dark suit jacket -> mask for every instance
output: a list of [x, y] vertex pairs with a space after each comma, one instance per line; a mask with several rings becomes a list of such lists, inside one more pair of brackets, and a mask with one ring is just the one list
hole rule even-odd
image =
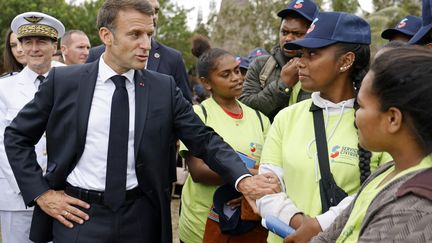
[[[177, 85], [181, 90], [185, 98], [192, 104], [192, 99], [191, 90], [188, 79], [188, 75], [183, 60], [181, 53], [175, 49], [169, 47], [165, 45], [159, 43], [153, 39], [152, 39], [148, 62], [146, 69], [173, 76], [175, 81]], [[87, 61], [89, 63], [98, 60], [99, 58], [105, 50], [105, 45], [100, 45], [90, 49], [89, 55]]]
[[[192, 104], [192, 97], [189, 85], [188, 77], [181, 53], [173, 48], [163, 45], [152, 39], [151, 45], [152, 47], [149, 54], [147, 69], [168, 75], [171, 75], [182, 92], [184, 97]], [[173, 136], [170, 142], [170, 149], [171, 163], [169, 168], [171, 176], [171, 181], [174, 182], [177, 180], [176, 171], [177, 157], [176, 144], [177, 138]], [[90, 49], [89, 55], [87, 61], [87, 63], [98, 60], [105, 51], [105, 46], [103, 44]]]
[[[86, 138], [88, 119], [98, 71], [98, 61], [88, 64], [53, 68], [32, 101], [24, 107], [6, 130], [4, 138], [7, 155], [26, 204], [30, 206], [34, 204], [34, 199], [49, 189], [61, 190], [65, 188], [66, 178], [73, 169], [83, 153]], [[146, 232], [151, 235], [152, 242], [172, 242], [170, 210], [170, 190], [171, 182], [169, 166], [170, 161], [169, 142], [173, 136], [180, 138], [194, 155], [206, 161], [211, 168], [222, 175], [224, 179], [232, 184], [242, 175], [249, 173], [239, 157], [214, 131], [206, 127], [195, 114], [190, 104], [183, 98], [172, 77], [147, 70], [135, 72], [135, 154], [135, 167], [139, 186], [154, 207], [144, 210], [151, 210], [161, 217], [154, 218], [153, 222], [161, 227], [159, 232]], [[37, 206], [34, 212], [30, 239], [39, 242], [51, 239], [52, 219]], [[34, 146], [46, 130], [48, 157], [47, 174], [43, 176], [42, 171], [36, 161]]]

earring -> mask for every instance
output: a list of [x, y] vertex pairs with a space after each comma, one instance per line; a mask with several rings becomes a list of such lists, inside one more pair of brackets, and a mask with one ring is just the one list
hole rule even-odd
[[340, 68], [340, 71], [343, 72], [344, 72], [351, 67], [351, 63], [350, 65], [343, 67]]

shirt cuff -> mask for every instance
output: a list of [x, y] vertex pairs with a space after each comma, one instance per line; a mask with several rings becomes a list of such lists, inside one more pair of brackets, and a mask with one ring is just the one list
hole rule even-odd
[[282, 80], [279, 80], [278, 83], [278, 89], [283, 93], [286, 95], [289, 95], [291, 90], [291, 88], [286, 85]]
[[317, 215], [316, 218], [319, 223], [322, 230], [323, 231], [324, 231], [333, 223], [335, 219], [338, 215], [333, 212], [333, 211], [330, 210], [320, 215]]
[[236, 180], [235, 185], [235, 189], [240, 192], [238, 189], [238, 184], [243, 178], [247, 177], [251, 177], [253, 175], [247, 174], [245, 174], [241, 176]]
[[320, 215], [316, 216], [316, 218], [319, 223], [321, 227], [322, 231], [326, 230], [334, 221], [337, 216], [342, 213], [342, 211], [346, 209], [354, 199], [355, 195], [345, 197], [338, 205], [332, 207], [326, 212]]

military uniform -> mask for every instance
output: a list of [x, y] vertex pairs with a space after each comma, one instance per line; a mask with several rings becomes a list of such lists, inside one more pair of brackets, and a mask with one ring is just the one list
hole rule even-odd
[[[42, 78], [48, 76], [48, 71], [43, 74], [37, 73], [27, 66], [18, 74], [0, 79], [0, 205], [1, 233], [3, 242], [12, 243], [24, 243], [29, 242], [30, 225], [34, 208], [27, 208], [24, 201], [5, 152], [4, 141], [4, 134], [5, 128], [9, 125], [19, 112], [28, 102], [32, 100], [37, 90]], [[48, 37], [56, 41], [64, 32], [64, 28], [61, 22], [52, 17], [42, 13], [34, 12], [29, 12], [17, 16], [12, 22], [11, 29], [17, 34], [18, 38], [35, 36]], [[39, 165], [45, 172], [47, 160], [46, 141], [44, 135], [35, 147], [36, 154]]]

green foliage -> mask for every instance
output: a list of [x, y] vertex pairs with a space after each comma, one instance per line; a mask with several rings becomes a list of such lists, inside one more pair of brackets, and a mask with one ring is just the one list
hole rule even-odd
[[351, 13], [356, 13], [359, 6], [359, 4], [357, 0], [333, 0], [332, 3], [333, 12], [334, 11], [346, 12]]
[[220, 12], [216, 15], [212, 16], [209, 21], [209, 25], [211, 30], [211, 39], [214, 44], [228, 50], [232, 53], [246, 55], [252, 49], [256, 47], [264, 47], [268, 50], [277, 43], [279, 30], [281, 21], [276, 13], [285, 8], [286, 2], [275, 0], [251, 0], [239, 9], [238, 5], [228, 4], [221, 8]]
[[158, 26], [158, 30], [156, 38], [159, 42], [163, 44], [176, 49], [180, 51], [183, 55], [186, 65], [188, 68], [192, 67], [195, 60], [191, 53], [191, 45], [190, 40], [193, 34], [190, 30], [187, 29], [187, 15], [190, 10], [185, 9], [176, 5], [175, 5], [168, 0], [159, 0], [161, 12], [159, 14]]

